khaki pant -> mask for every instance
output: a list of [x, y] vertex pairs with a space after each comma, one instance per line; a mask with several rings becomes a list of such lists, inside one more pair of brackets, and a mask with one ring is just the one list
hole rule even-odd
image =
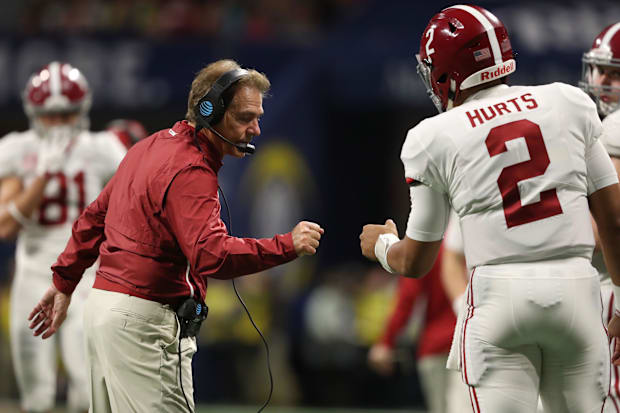
[[[156, 302], [118, 293], [93, 288], [86, 302], [84, 317], [84, 328], [91, 395], [91, 413], [162, 412], [189, 412], [179, 383], [178, 326], [175, 314], [169, 307]], [[194, 406], [191, 362], [196, 349], [195, 339], [184, 338], [181, 342], [181, 367], [184, 393], [193, 411]]]

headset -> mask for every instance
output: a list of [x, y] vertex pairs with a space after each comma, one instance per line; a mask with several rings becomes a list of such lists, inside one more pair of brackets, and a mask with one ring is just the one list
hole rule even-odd
[[212, 131], [214, 134], [227, 143], [235, 147], [243, 153], [252, 154], [255, 152], [255, 146], [250, 143], [235, 143], [221, 135], [213, 126], [220, 122], [227, 108], [229, 102], [225, 102], [222, 95], [229, 88], [236, 82], [249, 73], [247, 70], [239, 68], [226, 72], [219, 77], [205, 95], [200, 99], [195, 107], [195, 112], [197, 115], [197, 121], [196, 134], [202, 128], [206, 128]]

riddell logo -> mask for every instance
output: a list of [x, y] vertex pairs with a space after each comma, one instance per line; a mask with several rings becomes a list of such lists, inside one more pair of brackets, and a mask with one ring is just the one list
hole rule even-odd
[[515, 70], [515, 66], [514, 61], [509, 61], [511, 62], [506, 63], [492, 71], [483, 72], [482, 71], [480, 81], [487, 81], [495, 79], [513, 72]]

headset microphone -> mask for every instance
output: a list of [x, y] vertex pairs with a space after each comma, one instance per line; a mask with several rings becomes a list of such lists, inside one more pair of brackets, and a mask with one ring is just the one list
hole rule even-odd
[[247, 70], [239, 68], [231, 70], [221, 75], [205, 95], [200, 99], [195, 107], [195, 111], [197, 120], [196, 134], [200, 128], [209, 128], [214, 134], [227, 143], [235, 147], [243, 153], [252, 154], [255, 152], [255, 146], [250, 143], [234, 143], [230, 140], [226, 138], [211, 126], [216, 124], [222, 119], [227, 107], [227, 102], [224, 101], [222, 94], [236, 82], [248, 74]]
[[208, 130], [209, 128], [214, 134], [227, 143], [235, 147], [240, 151], [244, 153], [252, 155], [255, 151], [255, 145], [248, 143], [242, 142], [244, 143], [235, 143], [226, 138], [222, 135], [214, 128], [210, 126], [208, 126]]

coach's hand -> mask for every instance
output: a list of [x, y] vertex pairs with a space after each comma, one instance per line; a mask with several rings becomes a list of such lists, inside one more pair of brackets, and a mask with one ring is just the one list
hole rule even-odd
[[319, 245], [319, 242], [324, 231], [320, 226], [321, 225], [311, 222], [301, 221], [293, 228], [292, 233], [293, 245], [298, 256], [309, 255], [314, 255]]
[[360, 239], [360, 247], [363, 255], [370, 260], [376, 261], [378, 259], [375, 255], [375, 245], [380, 234], [391, 233], [398, 236], [398, 231], [395, 223], [391, 219], [387, 219], [384, 225], [374, 224], [370, 224], [364, 225], [363, 230], [359, 237]]
[[29, 328], [34, 330], [34, 336], [38, 336], [42, 334], [42, 339], [48, 338], [56, 332], [66, 317], [68, 308], [71, 300], [71, 296], [58, 291], [53, 284], [45, 293], [42, 298], [29, 315], [28, 319], [30, 322]]

